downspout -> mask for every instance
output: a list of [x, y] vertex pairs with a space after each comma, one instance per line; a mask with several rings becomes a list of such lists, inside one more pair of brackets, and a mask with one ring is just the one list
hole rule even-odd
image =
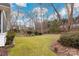
[[3, 11], [1, 11], [1, 33], [3, 33]]

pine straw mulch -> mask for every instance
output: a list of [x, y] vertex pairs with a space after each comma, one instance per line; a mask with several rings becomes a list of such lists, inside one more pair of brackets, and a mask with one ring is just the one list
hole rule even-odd
[[8, 56], [8, 52], [7, 48], [3, 47], [0, 47], [0, 56]]
[[53, 43], [52, 41], [51, 50], [57, 54], [59, 56], [79, 56], [79, 49], [71, 48], [62, 46], [59, 42], [55, 41]]
[[8, 56], [8, 49], [9, 49], [15, 46], [14, 44], [10, 44], [12, 45], [7, 45], [3, 47], [0, 47], [0, 56]]

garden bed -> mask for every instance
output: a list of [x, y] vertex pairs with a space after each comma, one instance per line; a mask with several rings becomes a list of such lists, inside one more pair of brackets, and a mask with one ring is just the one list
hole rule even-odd
[[8, 56], [8, 51], [6, 47], [0, 47], [0, 56]]
[[67, 47], [65, 47], [58, 42], [56, 41], [52, 43], [54, 44], [51, 45], [51, 50], [57, 54], [59, 56], [79, 56], [79, 49]]

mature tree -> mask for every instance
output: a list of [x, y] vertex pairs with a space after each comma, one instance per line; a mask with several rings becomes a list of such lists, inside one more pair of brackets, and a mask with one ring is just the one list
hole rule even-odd
[[58, 11], [54, 5], [54, 4], [51, 3], [51, 5], [55, 11], [59, 20], [61, 20], [61, 17]]
[[65, 4], [66, 6], [67, 11], [68, 15], [68, 21], [67, 26], [67, 30], [71, 30], [72, 27], [71, 26], [73, 23], [73, 11], [74, 3], [70, 3], [72, 4]]
[[49, 33], [59, 33], [60, 32], [60, 28], [59, 27], [61, 23], [61, 21], [58, 21], [56, 18], [55, 20], [51, 21], [53, 20], [49, 21], [48, 20], [49, 29]]
[[[41, 33], [43, 33], [44, 32], [44, 26], [43, 27], [44, 15], [46, 14], [47, 11], [49, 11], [46, 8], [43, 8], [43, 7], [37, 7], [33, 9], [33, 14], [35, 17], [34, 17], [35, 19], [34, 18], [35, 28], [37, 32], [37, 28], [39, 27]], [[39, 24], [39, 25], [38, 24]], [[38, 25], [38, 26], [37, 25]]]

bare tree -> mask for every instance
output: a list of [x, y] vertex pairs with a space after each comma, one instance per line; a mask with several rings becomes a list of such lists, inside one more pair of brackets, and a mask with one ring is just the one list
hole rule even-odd
[[58, 19], [61, 20], [61, 17], [55, 6], [51, 3], [51, 5], [57, 14]]
[[71, 30], [72, 27], [71, 27], [73, 23], [73, 11], [74, 3], [70, 3], [72, 4], [65, 4], [66, 6], [67, 11], [68, 15], [68, 21], [67, 24], [68, 22], [67, 26], [67, 30]]
[[[43, 33], [44, 29], [43, 26], [44, 16], [45, 14], [48, 10], [45, 8], [41, 7], [41, 4], [40, 7], [37, 7], [33, 9], [33, 14], [35, 19], [34, 20], [36, 32], [39, 26], [39, 32], [42, 33]], [[38, 24], [39, 24], [39, 25], [38, 26]]]

